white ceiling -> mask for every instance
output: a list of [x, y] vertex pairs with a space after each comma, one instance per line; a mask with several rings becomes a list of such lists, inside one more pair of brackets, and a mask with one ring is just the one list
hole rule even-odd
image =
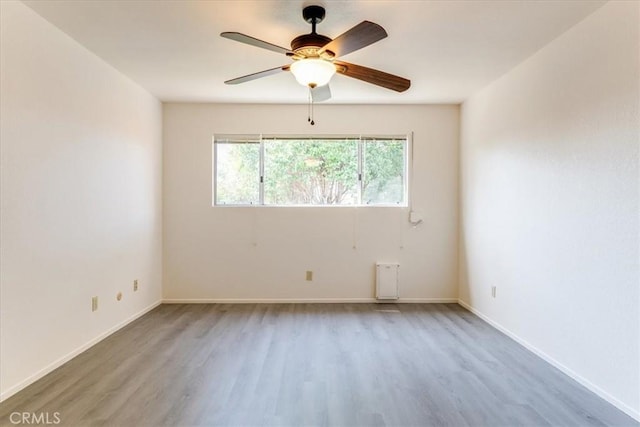
[[389, 37], [340, 59], [409, 78], [412, 82], [411, 89], [401, 94], [340, 75], [334, 76], [331, 83], [332, 103], [458, 103], [511, 69], [602, 5], [604, 1], [557, 0], [439, 1], [360, 1], [243, 0], [225, 1], [79, 1], [75, 0], [41, 1], [25, 0], [28, 6], [163, 101], [216, 102], [304, 103], [307, 99], [306, 88], [297, 84], [289, 72], [233, 86], [224, 84], [224, 80], [290, 63], [289, 59], [283, 55], [221, 38], [219, 34], [224, 31], [237, 31], [285, 47], [298, 35], [310, 32], [310, 26], [302, 19], [301, 10], [305, 5], [318, 4], [326, 7], [327, 17], [318, 27], [318, 32], [334, 38], [363, 20], [376, 22], [385, 28]]

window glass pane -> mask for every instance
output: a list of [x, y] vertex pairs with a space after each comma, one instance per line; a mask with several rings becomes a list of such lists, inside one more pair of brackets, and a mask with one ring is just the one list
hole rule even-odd
[[404, 187], [405, 179], [405, 140], [381, 139], [365, 139], [363, 143], [363, 183], [362, 204], [405, 204], [405, 191]]
[[274, 205], [347, 205], [358, 204], [357, 170], [357, 140], [353, 139], [305, 140], [285, 139], [264, 140], [264, 203]]
[[255, 142], [216, 142], [216, 163], [215, 167], [216, 175], [215, 179], [216, 187], [216, 204], [259, 204], [260, 154], [260, 144]]

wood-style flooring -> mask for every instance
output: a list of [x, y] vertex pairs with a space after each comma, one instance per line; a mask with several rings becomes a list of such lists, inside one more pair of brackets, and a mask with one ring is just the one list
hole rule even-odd
[[191, 305], [161, 305], [19, 393], [0, 404], [0, 424], [9, 426], [13, 412], [48, 413], [50, 423], [56, 411], [63, 426], [501, 426], [630, 426], [639, 424], [460, 306], [453, 304], [199, 304]]

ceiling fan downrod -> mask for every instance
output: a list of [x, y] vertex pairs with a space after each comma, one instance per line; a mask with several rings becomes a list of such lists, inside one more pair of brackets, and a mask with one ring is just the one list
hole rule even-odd
[[306, 22], [312, 24], [312, 34], [316, 34], [316, 24], [322, 22], [325, 17], [325, 10], [322, 6], [312, 5], [304, 8], [302, 14], [303, 12], [303, 17]]

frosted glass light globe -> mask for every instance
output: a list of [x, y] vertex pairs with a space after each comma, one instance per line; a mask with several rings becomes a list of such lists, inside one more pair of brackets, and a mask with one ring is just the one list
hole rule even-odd
[[304, 86], [311, 87], [317, 87], [326, 85], [330, 81], [331, 77], [335, 74], [336, 70], [335, 66], [331, 62], [321, 59], [310, 58], [312, 59], [304, 59], [296, 61], [291, 65], [290, 69], [299, 83]]

